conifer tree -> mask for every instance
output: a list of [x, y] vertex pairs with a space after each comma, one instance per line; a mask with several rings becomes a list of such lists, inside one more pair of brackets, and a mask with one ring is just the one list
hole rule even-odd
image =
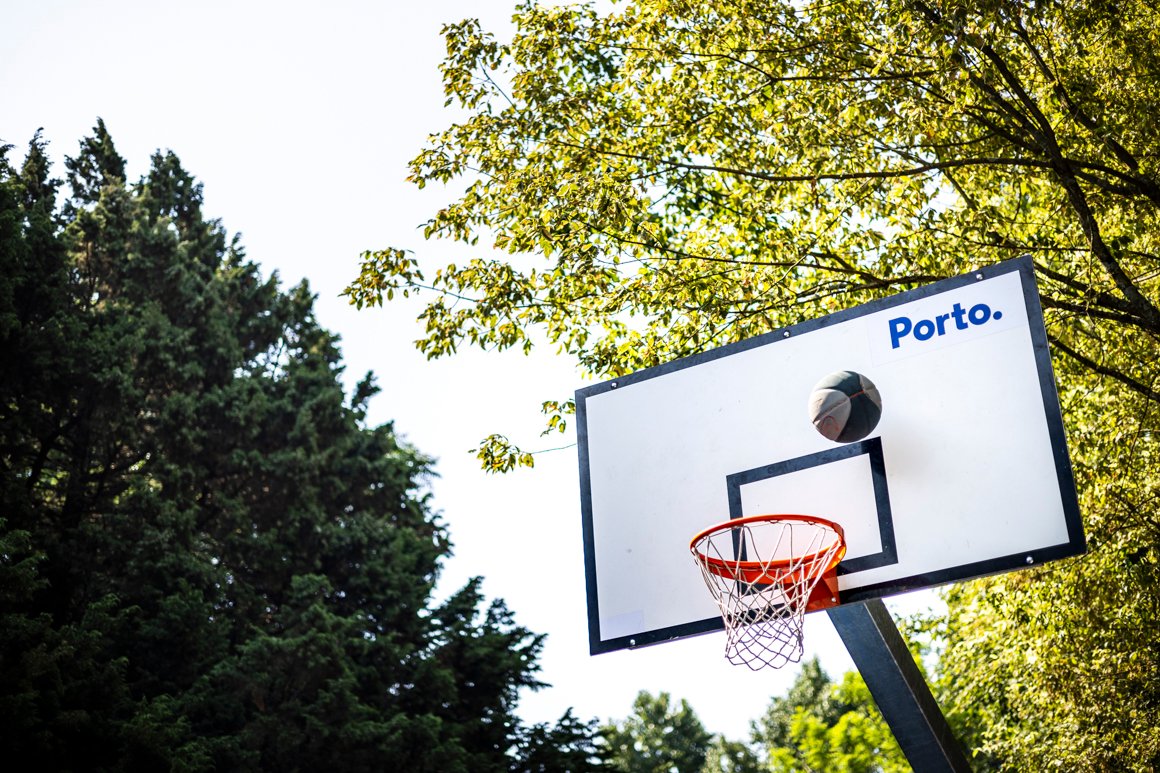
[[36, 760], [36, 769], [322, 770], [503, 771], [521, 768], [526, 756], [571, 747], [582, 770], [593, 729], [567, 715], [556, 727], [523, 728], [513, 713], [520, 688], [536, 688], [541, 638], [518, 624], [501, 601], [486, 602], [476, 579], [436, 606], [430, 595], [449, 546], [447, 528], [427, 504], [431, 460], [399, 439], [392, 425], [368, 426], [367, 402], [377, 390], [369, 374], [347, 398], [339, 379], [343, 367], [337, 339], [313, 318], [313, 295], [305, 282], [285, 291], [247, 259], [240, 243], [202, 211], [202, 188], [171, 153], [156, 152], [144, 177], [131, 184], [108, 131], [101, 121], [65, 166], [71, 195], [61, 203], [39, 135], [21, 165], [0, 161], [0, 575], [0, 739], [10, 759]]

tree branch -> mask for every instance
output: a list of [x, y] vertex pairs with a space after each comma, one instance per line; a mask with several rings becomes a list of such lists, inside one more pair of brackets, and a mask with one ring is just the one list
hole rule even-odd
[[827, 173], [791, 175], [778, 175], [763, 172], [709, 164], [696, 164], [674, 160], [657, 159], [644, 155], [611, 150], [603, 150], [575, 143], [556, 141], [555, 144], [590, 153], [660, 164], [668, 167], [693, 171], [704, 171], [763, 180], [767, 182], [780, 183], [861, 180], [872, 179], [891, 179], [922, 175], [947, 169], [975, 166], [1007, 166], [1052, 169], [1052, 165], [1045, 161], [1013, 157], [987, 157], [960, 159], [929, 163], [907, 168], [876, 171], [867, 170], [842, 173], [835, 172]]
[[1096, 362], [1078, 352], [1065, 344], [1057, 337], [1049, 333], [1048, 338], [1053, 347], [1063, 352], [1082, 365], [1096, 373], [1110, 377], [1120, 382], [1150, 400], [1156, 402], [1160, 402], [1160, 393], [1148, 386], [1119, 371]]
[[1017, 15], [1014, 18], [1016, 34], [1028, 50], [1044, 78], [1049, 81], [1055, 94], [1067, 107], [1071, 115], [1077, 122], [1091, 133], [1093, 137], [1108, 147], [1119, 161], [1133, 171], [1139, 170], [1139, 163], [1130, 152], [1114, 139], [1100, 132], [1097, 122], [1085, 113], [1072, 98], [1070, 94], [1046, 62], [1038, 49], [1032, 41], [1028, 32]]

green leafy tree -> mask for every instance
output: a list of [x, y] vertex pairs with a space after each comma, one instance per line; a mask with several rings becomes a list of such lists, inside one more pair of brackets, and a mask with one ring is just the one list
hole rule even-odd
[[925, 621], [942, 647], [938, 672], [940, 700], [957, 721], [957, 730], [979, 754], [975, 764], [979, 770], [1037, 770], [1049, 759], [1062, 769], [1081, 771], [1154, 771], [1160, 769], [1160, 692], [1158, 652], [1160, 645], [1160, 520], [1156, 507], [1160, 481], [1155, 440], [1147, 429], [1155, 420], [1155, 406], [1100, 388], [1098, 377], [1072, 373], [1062, 396], [1079, 426], [1072, 434], [1072, 452], [1089, 541], [1089, 555], [1062, 570], [1049, 566], [948, 589], [946, 618]]
[[840, 683], [834, 684], [822, 669], [818, 660], [806, 661], [786, 696], [774, 698], [766, 712], [752, 727], [752, 741], [761, 751], [769, 770], [785, 773], [906, 773], [911, 769], [885, 721], [876, 707], [862, 678], [854, 672], [846, 673]]
[[[1089, 556], [954, 589], [947, 619], [931, 628], [945, 644], [940, 683], [981, 764], [1007, 769], [1148, 770], [1160, 765], [1160, 621], [1154, 605], [1160, 580], [1157, 446], [1160, 242], [1160, 18], [1145, 0], [968, 3], [961, 0], [866, 1], [849, 4], [704, 0], [637, 0], [616, 8], [520, 6], [511, 42], [499, 42], [471, 19], [445, 28], [449, 52], [442, 68], [447, 99], [467, 116], [432, 138], [411, 164], [415, 184], [461, 182], [464, 188], [427, 223], [426, 236], [460, 241], [466, 255], [442, 267], [396, 247], [365, 253], [362, 274], [348, 289], [353, 304], [376, 304], [399, 293], [425, 295], [423, 351], [435, 358], [467, 346], [528, 349], [540, 340], [560, 349], [596, 377], [617, 376], [1015, 255], [1030, 254], [1035, 262], [1089, 538]], [[497, 432], [477, 450], [485, 468], [501, 471], [533, 460], [526, 450]], [[563, 398], [544, 402], [549, 432], [565, 429], [573, 405]]]
[[729, 740], [720, 735], [715, 735], [711, 743], [702, 770], [706, 773], [764, 773], [768, 770], [762, 763], [759, 757], [749, 745], [743, 742]]
[[[1023, 4], [860, 3], [851, 7], [770, 3], [671, 2], [656, 0], [603, 16], [592, 8], [520, 8], [515, 40], [503, 46], [470, 21], [447, 28], [449, 54], [443, 68], [447, 97], [473, 113], [469, 119], [436, 135], [411, 166], [418, 185], [468, 177], [468, 192], [430, 219], [427, 235], [473, 242], [484, 233], [504, 253], [541, 253], [544, 264], [478, 252], [466, 263], [431, 271], [400, 249], [367, 254], [362, 278], [349, 291], [356, 303], [375, 303], [398, 290], [439, 290], [424, 313], [429, 335], [418, 343], [434, 357], [466, 344], [529, 347], [534, 326], [597, 375], [614, 375], [764, 331], [815, 313], [959, 272], [976, 263], [1030, 252], [1039, 259], [1045, 302], [1073, 324], [1053, 326], [1053, 340], [1093, 366], [1100, 351], [1083, 347], [1083, 339], [1115, 330], [1121, 346], [1146, 345], [1160, 318], [1149, 295], [1156, 209], [1154, 91], [1155, 56], [1147, 45], [1155, 16], [1146, 2], [1077, 7], [1061, 3], [1026, 12]], [[1153, 397], [1149, 383], [1124, 367], [1107, 367], [1125, 384]]]
[[693, 710], [683, 698], [675, 707], [668, 693], [662, 692], [654, 696], [643, 690], [634, 701], [632, 715], [621, 722], [604, 726], [601, 730], [610, 766], [624, 773], [670, 773], [674, 771], [700, 771], [705, 762], [713, 737], [707, 732]]
[[0, 154], [0, 647], [0, 737], [9, 760], [35, 761], [36, 770], [317, 770], [502, 771], [536, 768], [533, 760], [565, 757], [573, 770], [590, 769], [593, 728], [567, 715], [555, 726], [522, 727], [513, 713], [520, 688], [536, 688], [541, 637], [518, 625], [501, 601], [485, 602], [476, 579], [437, 605], [431, 593], [449, 545], [446, 529], [426, 503], [431, 460], [399, 440], [392, 425], [367, 426], [366, 405], [377, 389], [369, 375], [346, 397], [337, 337], [318, 326], [305, 283], [283, 292], [276, 276], [264, 278], [219, 224], [202, 215], [202, 189], [171, 153], [156, 153], [146, 174], [132, 185], [103, 122], [65, 164], [71, 196], [60, 202], [39, 135], [18, 169]]

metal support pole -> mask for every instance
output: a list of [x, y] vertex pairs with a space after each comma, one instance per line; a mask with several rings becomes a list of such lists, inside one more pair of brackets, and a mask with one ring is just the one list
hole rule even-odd
[[970, 773], [968, 762], [885, 605], [878, 598], [863, 603], [849, 604], [829, 609], [828, 614], [907, 759], [917, 773]]

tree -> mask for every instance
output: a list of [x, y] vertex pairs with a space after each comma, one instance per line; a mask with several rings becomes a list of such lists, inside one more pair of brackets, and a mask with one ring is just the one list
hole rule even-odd
[[[1030, 252], [1039, 258], [1045, 301], [1064, 317], [1145, 345], [1157, 319], [1146, 278], [1160, 188], [1153, 179], [1155, 131], [1150, 83], [1155, 57], [1141, 49], [1154, 18], [1146, 4], [1109, 4], [1093, 9], [1050, 4], [1031, 17], [1016, 3], [990, 6], [862, 3], [850, 8], [706, 2], [642, 2], [603, 17], [591, 8], [521, 8], [513, 43], [501, 46], [471, 21], [448, 28], [449, 56], [443, 67], [447, 96], [474, 114], [437, 136], [412, 164], [412, 177], [420, 186], [470, 174], [468, 192], [429, 221], [427, 235], [474, 241], [484, 231], [502, 251], [548, 257], [544, 270], [520, 269], [521, 262], [485, 255], [426, 275], [414, 257], [395, 249], [366, 255], [364, 276], [350, 289], [354, 302], [374, 303], [398, 288], [440, 290], [424, 313], [429, 333], [419, 346], [435, 357], [466, 342], [501, 348], [530, 345], [528, 330], [535, 325], [595, 374], [613, 375], [750, 335], [815, 313], [955, 273], [978, 262]], [[1060, 325], [1053, 338], [1078, 355], [1077, 331]], [[1122, 382], [1151, 396], [1150, 387], [1124, 368], [1111, 368]], [[1131, 61], [1123, 77], [1099, 79], [1111, 67]], [[451, 308], [443, 302], [462, 295], [473, 304]]]
[[18, 169], [0, 155], [0, 671], [0, 737], [11, 759], [36, 760], [37, 769], [348, 770], [509, 771], [560, 742], [582, 771], [593, 729], [567, 714], [558, 726], [522, 727], [513, 714], [520, 688], [536, 688], [541, 637], [518, 625], [501, 601], [485, 602], [476, 579], [434, 606], [431, 591], [450, 548], [446, 527], [426, 503], [431, 460], [399, 440], [392, 425], [366, 426], [366, 404], [377, 390], [369, 373], [347, 399], [337, 337], [317, 325], [307, 284], [284, 291], [246, 258], [238, 241], [202, 214], [202, 189], [171, 153], [156, 153], [146, 175], [132, 185], [103, 122], [66, 163], [72, 196], [60, 203], [39, 135]]
[[1099, 389], [1098, 378], [1073, 376], [1063, 392], [1079, 430], [1073, 432], [1072, 448], [1089, 542], [1088, 555], [1061, 571], [1050, 566], [948, 589], [946, 618], [925, 621], [940, 646], [938, 680], [940, 701], [957, 721], [957, 730], [977, 752], [976, 769], [1033, 770], [1042, 768], [1045, 760], [1058, 761], [1058, 768], [1080, 771], [1152, 771], [1160, 768], [1160, 687], [1157, 682], [1160, 602], [1160, 522], [1156, 509], [1158, 476], [1155, 442], [1147, 428], [1154, 420], [1154, 406]]
[[701, 771], [712, 739], [692, 709], [683, 698], [677, 706], [673, 706], [670, 694], [662, 692], [655, 697], [642, 690], [633, 703], [633, 714], [621, 722], [607, 725], [601, 729], [609, 764], [616, 770], [626, 773], [669, 773], [673, 771]]
[[599, 741], [599, 730], [595, 720], [584, 722], [577, 720], [569, 710], [553, 727], [543, 723], [518, 729], [517, 751], [512, 761], [511, 773], [556, 773], [562, 771], [573, 773], [608, 770]]
[[[494, 349], [554, 345], [594, 376], [613, 377], [1022, 253], [1034, 256], [1089, 537], [1089, 557], [965, 586], [948, 596], [950, 625], [933, 626], [945, 641], [944, 687], [970, 728], [973, 747], [1000, 768], [1146, 769], [1157, 764], [1160, 727], [1160, 629], [1153, 601], [1160, 576], [1156, 421], [1160, 190], [1160, 54], [1160, 19], [1143, 0], [1092, 3], [929, 0], [843, 4], [704, 0], [637, 0], [606, 14], [593, 7], [519, 7], [512, 41], [501, 44], [470, 20], [445, 28], [449, 54], [442, 67], [446, 95], [467, 117], [432, 137], [410, 167], [416, 185], [462, 181], [464, 192], [430, 218], [425, 235], [494, 247], [440, 268], [396, 247], [365, 253], [362, 274], [348, 289], [353, 304], [376, 304], [398, 293], [427, 295], [420, 349], [437, 358], [468, 344]], [[478, 449], [485, 468], [504, 471], [534, 458], [497, 432]], [[549, 431], [564, 430], [573, 405], [562, 398], [544, 401]], [[991, 668], [992, 659], [1013, 664], [1007, 672]], [[1125, 672], [1133, 689], [1117, 688]]]
[[634, 702], [632, 715], [623, 721], [601, 728], [608, 762], [614, 769], [631, 773], [668, 773], [672, 771], [714, 773], [755, 773], [760, 770], [781, 773], [905, 773], [911, 770], [860, 676], [851, 672], [835, 685], [815, 659], [805, 662], [787, 696], [774, 698], [765, 714], [751, 725], [751, 737], [747, 743], [709, 734], [685, 700], [675, 708], [667, 692], [654, 696], [642, 691]]
[[715, 735], [706, 755], [705, 762], [701, 770], [705, 773], [763, 773], [767, 769], [762, 765], [758, 756], [749, 745], [743, 742], [729, 740], [720, 735]]
[[773, 699], [765, 714], [752, 725], [752, 743], [761, 749], [770, 770], [785, 773], [820, 771], [839, 773], [903, 773], [911, 769], [885, 721], [877, 709], [863, 680], [857, 673], [847, 672], [840, 683], [834, 684], [822, 669], [818, 661], [814, 659], [805, 662], [786, 696]]

